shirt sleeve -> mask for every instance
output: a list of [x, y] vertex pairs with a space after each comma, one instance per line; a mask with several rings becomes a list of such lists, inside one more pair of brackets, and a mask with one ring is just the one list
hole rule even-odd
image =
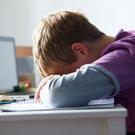
[[66, 107], [79, 106], [83, 106], [87, 105], [90, 100], [98, 98], [106, 97], [118, 92], [119, 90], [119, 85], [117, 80], [114, 75], [105, 69], [99, 66], [92, 64], [88, 64], [81, 67], [81, 68], [72, 73], [63, 75], [62, 76], [58, 75], [57, 75], [52, 79], [48, 81], [41, 91], [41, 99], [44, 104], [51, 107]]
[[134, 40], [131, 40], [127, 42], [123, 41], [122, 43], [122, 41], [118, 44], [119, 41], [117, 42], [111, 47], [106, 52], [106, 54], [96, 61], [95, 60], [94, 64], [103, 68], [111, 72], [117, 79], [120, 86], [120, 89], [121, 91], [129, 89], [135, 87], [135, 38], [134, 36]]

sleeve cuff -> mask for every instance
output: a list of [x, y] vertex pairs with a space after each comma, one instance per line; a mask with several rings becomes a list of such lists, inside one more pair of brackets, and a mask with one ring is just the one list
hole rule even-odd
[[117, 95], [120, 90], [120, 85], [117, 78], [116, 79], [115, 75], [103, 67], [99, 65], [91, 64], [91, 67], [95, 68], [97, 70], [102, 72], [103, 74], [104, 72], [104, 76], [105, 75], [109, 78], [111, 79], [114, 84], [115, 88], [115, 90], [112, 94], [111, 96], [113, 96]]

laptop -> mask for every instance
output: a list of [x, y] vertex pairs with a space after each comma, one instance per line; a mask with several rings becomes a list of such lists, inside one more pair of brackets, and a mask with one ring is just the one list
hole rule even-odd
[[4, 93], [9, 92], [14, 90], [14, 87], [18, 86], [19, 83], [18, 78], [17, 72], [16, 59], [16, 58], [15, 41], [13, 37], [1, 37], [0, 35], [0, 93]]

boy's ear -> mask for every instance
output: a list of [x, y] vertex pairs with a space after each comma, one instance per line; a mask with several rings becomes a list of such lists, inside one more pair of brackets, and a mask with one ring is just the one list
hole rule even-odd
[[90, 54], [90, 50], [87, 46], [82, 43], [73, 43], [72, 46], [72, 50], [78, 55], [86, 55]]

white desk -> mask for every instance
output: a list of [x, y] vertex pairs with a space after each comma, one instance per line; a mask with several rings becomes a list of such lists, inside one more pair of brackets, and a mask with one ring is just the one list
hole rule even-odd
[[121, 107], [115, 107], [117, 108], [109, 109], [98, 109], [68, 110], [47, 111], [43, 111], [15, 112], [0, 112], [0, 135], [125, 135], [125, 118], [127, 114], [126, 109], [125, 109]]

